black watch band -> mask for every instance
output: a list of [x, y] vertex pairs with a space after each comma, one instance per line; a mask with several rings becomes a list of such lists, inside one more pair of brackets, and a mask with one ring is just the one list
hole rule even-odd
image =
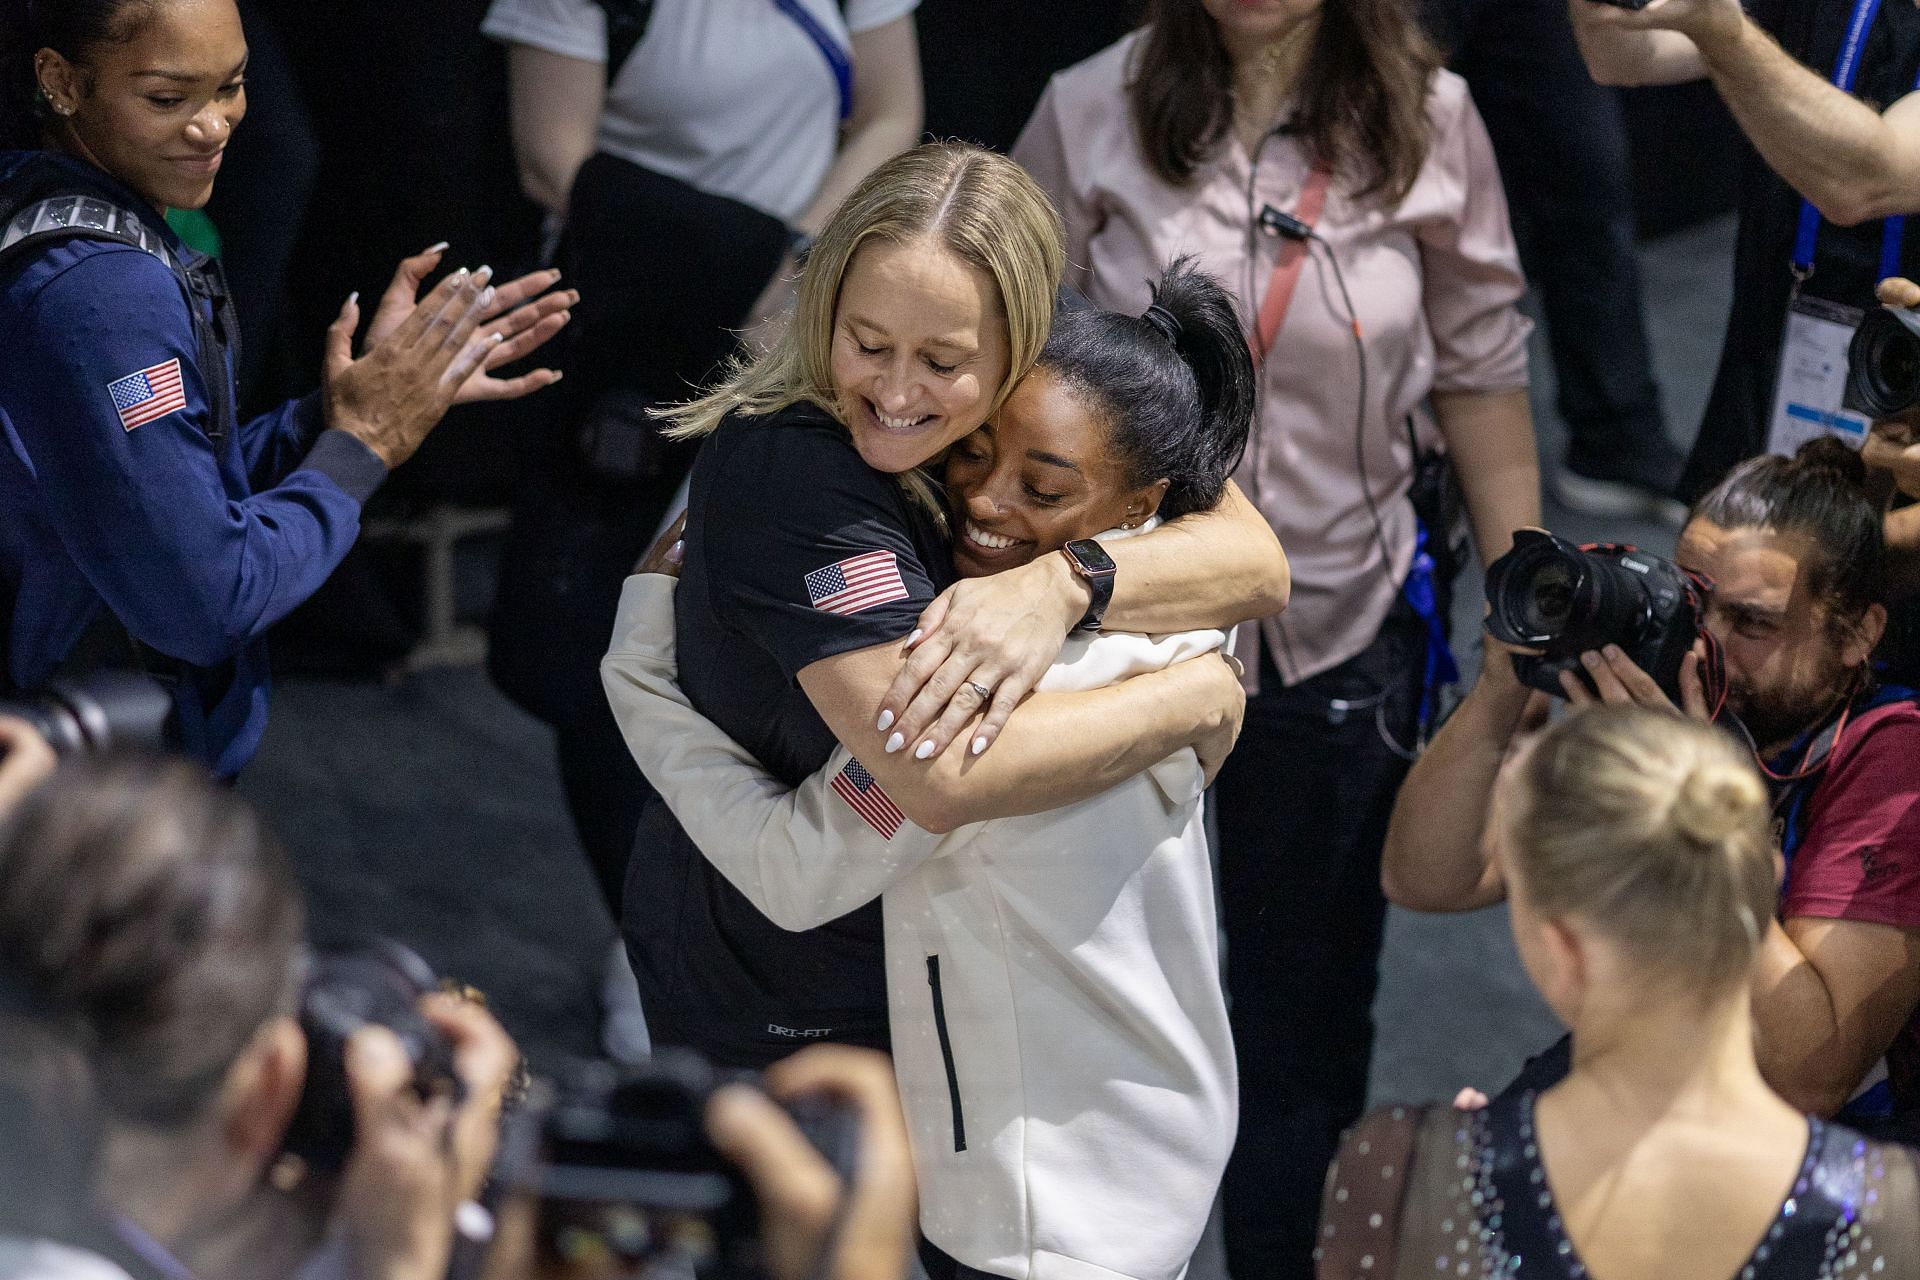
[[1075, 631], [1099, 631], [1111, 601], [1116, 571], [1116, 564], [1097, 541], [1089, 539], [1070, 541], [1062, 547], [1062, 552], [1075, 572], [1088, 582], [1091, 593], [1091, 601], [1085, 613], [1075, 627]]

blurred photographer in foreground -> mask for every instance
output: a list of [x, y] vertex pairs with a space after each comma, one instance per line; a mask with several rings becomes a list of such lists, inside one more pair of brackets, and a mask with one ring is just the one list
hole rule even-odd
[[[1764, 933], [1753, 983], [1760, 1066], [1769, 1083], [1795, 1106], [1881, 1131], [1920, 1122], [1920, 1024], [1920, 769], [1920, 709], [1909, 689], [1875, 685], [1868, 663], [1885, 625], [1882, 514], [1862, 490], [1863, 464], [1837, 440], [1811, 441], [1792, 459], [1771, 455], [1746, 461], [1696, 504], [1675, 550], [1678, 566], [1705, 577], [1704, 630], [1725, 660], [1725, 706], [1715, 708], [1702, 685], [1700, 645], [1681, 664], [1674, 686], [1689, 714], [1706, 719], [1711, 711], [1748, 738], [1766, 777], [1783, 867], [1779, 911]], [[1398, 799], [1385, 850], [1382, 882], [1391, 901], [1418, 911], [1462, 911], [1501, 901], [1508, 887], [1484, 839], [1494, 780], [1517, 737], [1546, 714], [1545, 699], [1516, 678], [1511, 649], [1490, 638], [1481, 679], [1414, 769]], [[1562, 687], [1574, 702], [1640, 703], [1672, 710], [1669, 694], [1625, 656], [1623, 638], [1577, 658], [1590, 688], [1569, 673]], [[1551, 1064], [1535, 1063], [1528, 1072], [1552, 1078]]]
[[[344, 1042], [344, 1093], [332, 1101], [351, 1117], [352, 1146], [337, 1177], [285, 1156], [282, 1145], [322, 1057], [294, 1015], [301, 1005], [303, 910], [286, 860], [247, 805], [181, 762], [69, 760], [0, 822], [0, 1171], [0, 1278], [20, 1280], [289, 1276], [329, 1231], [327, 1249], [306, 1273], [376, 1280], [439, 1280], [447, 1267], [456, 1207], [473, 1197], [492, 1159], [502, 1088], [517, 1059], [511, 1041], [483, 1008], [443, 995], [418, 1004], [460, 1084], [422, 1096], [413, 1054], [383, 1026], [360, 1029]], [[23, 743], [11, 739], [0, 777], [13, 771]]]

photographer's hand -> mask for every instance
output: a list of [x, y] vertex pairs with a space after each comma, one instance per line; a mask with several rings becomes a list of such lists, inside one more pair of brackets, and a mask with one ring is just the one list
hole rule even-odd
[[1597, 693], [1591, 692], [1570, 672], [1561, 672], [1560, 683], [1571, 705], [1578, 707], [1596, 704], [1637, 705], [1659, 710], [1681, 712], [1694, 719], [1709, 723], [1713, 718], [1706, 701], [1701, 673], [1702, 642], [1697, 639], [1693, 648], [1684, 656], [1679, 676], [1683, 704], [1677, 708], [1665, 692], [1615, 644], [1580, 655], [1583, 668], [1594, 683]]
[[1738, 42], [1748, 21], [1739, 0], [1655, 0], [1638, 10], [1583, 0], [1572, 13], [1583, 48], [1596, 35], [1603, 37], [1610, 33], [1673, 32], [1687, 37], [1709, 62], [1716, 52]]
[[[825, 1045], [807, 1049], [772, 1066], [764, 1078], [769, 1095], [782, 1100], [821, 1095], [854, 1109], [859, 1127], [858, 1166], [853, 1187], [846, 1188], [785, 1112], [757, 1090], [735, 1085], [716, 1091], [707, 1113], [708, 1130], [717, 1148], [743, 1170], [760, 1198], [766, 1267], [773, 1280], [804, 1280], [817, 1275], [833, 1280], [897, 1280], [905, 1274], [917, 1239], [915, 1182], [905, 1125], [889, 1060], [879, 1053], [842, 1046]], [[831, 1246], [833, 1257], [822, 1260], [822, 1252]], [[828, 1239], [837, 1219], [838, 1238]]]
[[355, 1118], [355, 1145], [345, 1169], [335, 1211], [335, 1228], [346, 1242], [358, 1280], [442, 1280], [452, 1245], [456, 1208], [479, 1192], [497, 1144], [500, 1098], [518, 1057], [511, 1041], [485, 1008], [438, 994], [422, 1000], [422, 1013], [448, 1037], [466, 1096], [460, 1107], [444, 1096], [421, 1101], [413, 1086], [414, 1068], [394, 1034], [374, 1025], [354, 1034], [347, 1047], [347, 1071]]
[[0, 716], [0, 818], [10, 812], [28, 792], [53, 773], [57, 763], [57, 757], [45, 739], [26, 721], [13, 717]]

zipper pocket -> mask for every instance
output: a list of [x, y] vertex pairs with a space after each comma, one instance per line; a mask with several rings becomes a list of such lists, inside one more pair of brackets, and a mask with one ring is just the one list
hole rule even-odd
[[938, 955], [929, 955], [927, 959], [928, 978], [937, 1035], [942, 1056], [949, 1090], [954, 1147], [955, 1152], [964, 1152], [966, 1148], [963, 1109], [956, 1067], [944, 1008]]

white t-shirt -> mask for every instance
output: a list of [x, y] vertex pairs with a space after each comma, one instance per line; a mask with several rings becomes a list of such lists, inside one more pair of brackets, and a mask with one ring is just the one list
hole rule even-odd
[[[840, 115], [840, 89], [826, 57], [808, 34], [772, 0], [657, 0], [647, 30], [611, 86], [599, 125], [597, 148], [718, 195], [729, 196], [791, 223], [811, 202], [836, 152]], [[490, 37], [604, 65], [607, 58], [604, 12], [591, 0], [493, 0], [481, 30]], [[913, 12], [920, 0], [848, 0], [844, 19], [837, 0], [799, 0], [802, 5], [850, 56], [850, 32], [866, 32]]]

